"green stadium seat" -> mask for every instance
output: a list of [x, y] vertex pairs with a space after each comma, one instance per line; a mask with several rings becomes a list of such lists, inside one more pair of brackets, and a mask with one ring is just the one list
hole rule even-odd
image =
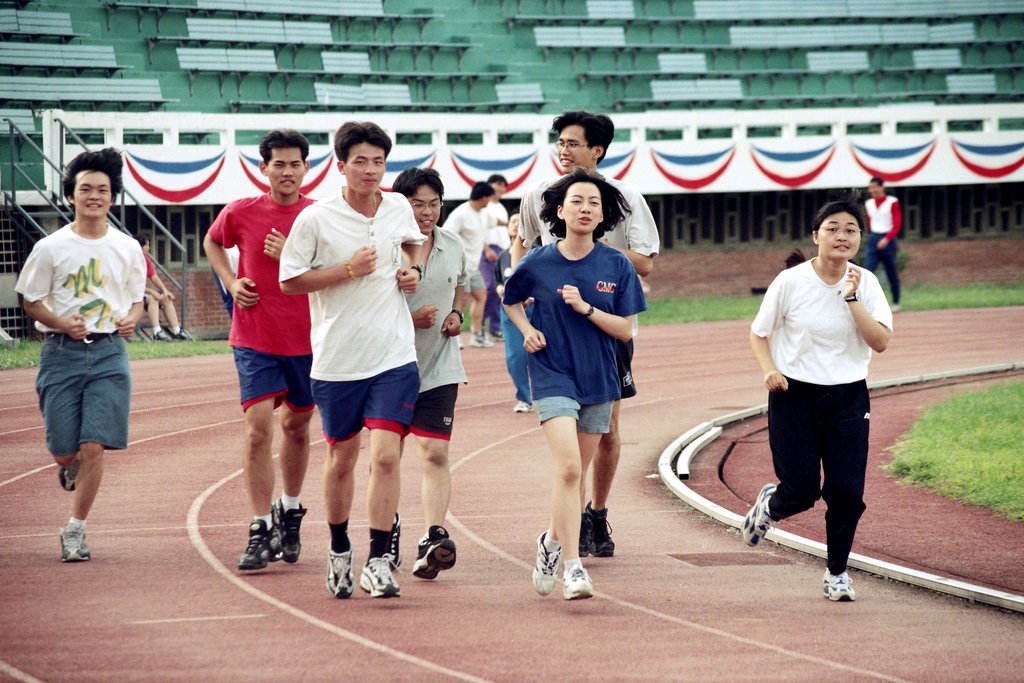
[[368, 52], [363, 51], [348, 51], [342, 52], [325, 50], [321, 52], [323, 69], [326, 73], [341, 74], [368, 74], [372, 71]]
[[120, 68], [117, 63], [113, 47], [108, 45], [57, 45], [45, 43], [0, 42], [0, 65], [18, 68], [25, 67], [41, 67], [49, 69], [68, 69], [78, 72], [89, 69], [100, 69], [112, 73]]
[[869, 67], [868, 53], [864, 51], [826, 51], [822, 52], [807, 52], [807, 69], [812, 72], [843, 72], [866, 71]]
[[169, 100], [163, 99], [159, 79], [122, 79], [108, 78], [0, 76], [0, 100], [42, 103], [85, 102], [98, 102], [139, 103], [156, 106]]
[[7, 135], [10, 130], [9, 124], [2, 119], [9, 119], [18, 128], [23, 132], [28, 133], [34, 132], [35, 128], [35, 122], [33, 113], [31, 109], [0, 108], [0, 135]]
[[991, 73], [975, 73], [973, 74], [949, 74], [945, 76], [946, 82], [946, 88], [950, 93], [965, 94], [992, 94], [998, 92], [995, 74]]
[[704, 74], [708, 71], [706, 54], [701, 53], [660, 53], [658, 56], [659, 68], [661, 72], [668, 74], [678, 73], [697, 74]]
[[383, 17], [385, 13], [382, 0], [290, 0], [286, 3], [282, 3], [277, 0], [198, 0], [197, 5], [200, 9], [234, 11], [239, 12], [280, 14], [326, 16], [336, 17], [353, 16], [368, 16]]
[[939, 69], [958, 69], [963, 65], [960, 50], [956, 48], [943, 48], [939, 49], [922, 49], [914, 50], [912, 54], [914, 67], [918, 69], [932, 70]]
[[13, 9], [0, 9], [0, 30], [3, 34], [29, 38], [42, 37], [57, 37], [65, 41], [78, 36], [73, 29], [70, 13], [62, 12], [33, 11]]
[[545, 103], [545, 99], [542, 88], [541, 83], [521, 83], [515, 84], [503, 83], [495, 84], [495, 89], [498, 103], [505, 105], [541, 105]]
[[255, 44], [327, 45], [334, 44], [330, 24], [321, 22], [273, 20], [257, 20], [186, 17], [188, 36], [184, 38], [170, 38], [177, 41], [221, 42], [235, 44], [249, 43]]
[[636, 16], [633, 0], [587, 0], [586, 4], [587, 16], [592, 19], [606, 19], [625, 20], [634, 19]]

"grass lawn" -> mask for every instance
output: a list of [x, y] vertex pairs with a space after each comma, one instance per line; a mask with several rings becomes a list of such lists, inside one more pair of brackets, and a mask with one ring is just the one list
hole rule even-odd
[[[217, 341], [153, 342], [138, 341], [128, 344], [129, 360], [142, 360], [156, 358], [169, 358], [230, 353], [231, 349], [224, 340]], [[37, 365], [40, 354], [41, 342], [22, 341], [12, 349], [0, 348], [0, 370], [15, 368], [33, 367]]]
[[894, 460], [888, 467], [889, 472], [907, 482], [968, 504], [987, 507], [1012, 520], [1024, 522], [1024, 382], [1004, 384], [984, 391], [960, 395], [926, 409], [922, 417], [899, 441], [892, 449]]

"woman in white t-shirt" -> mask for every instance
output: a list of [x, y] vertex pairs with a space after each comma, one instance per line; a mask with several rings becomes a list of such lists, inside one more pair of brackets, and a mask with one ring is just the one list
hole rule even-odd
[[862, 206], [852, 197], [823, 205], [814, 219], [812, 238], [818, 249], [817, 257], [783, 271], [770, 286], [750, 330], [751, 345], [769, 392], [769, 438], [778, 485], [765, 484], [743, 522], [743, 540], [755, 546], [776, 522], [811, 508], [820, 497], [825, 500], [828, 559], [823, 585], [825, 596], [834, 601], [854, 601], [855, 595], [846, 567], [858, 521], [865, 508], [863, 496], [867, 459], [870, 410], [866, 379], [871, 353], [885, 351], [892, 332], [892, 313], [875, 275], [848, 262], [859, 250], [865, 223]]

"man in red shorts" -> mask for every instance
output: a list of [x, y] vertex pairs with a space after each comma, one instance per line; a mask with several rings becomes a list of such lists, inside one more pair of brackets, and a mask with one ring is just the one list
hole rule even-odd
[[[261, 196], [233, 201], [222, 210], [203, 242], [208, 260], [235, 301], [229, 342], [233, 348], [245, 417], [244, 476], [253, 513], [248, 543], [237, 564], [240, 570], [264, 569], [269, 561], [297, 562], [300, 550], [300, 524], [306, 510], [298, 501], [307, 468], [309, 449], [308, 427], [314, 405], [309, 381], [312, 358], [309, 310], [304, 298], [283, 295], [278, 282], [280, 252], [298, 213], [315, 202], [301, 194], [301, 183], [308, 169], [308, 141], [295, 130], [282, 129], [269, 132], [260, 143], [260, 169], [269, 181], [271, 190]], [[275, 478], [272, 452], [274, 412], [278, 408], [282, 437], [280, 452], [284, 495], [272, 501]], [[226, 250], [236, 245], [239, 251], [238, 273], [233, 272]]]

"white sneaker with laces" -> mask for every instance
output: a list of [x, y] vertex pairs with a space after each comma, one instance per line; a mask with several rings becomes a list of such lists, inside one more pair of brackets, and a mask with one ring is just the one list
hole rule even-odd
[[383, 557], [371, 558], [362, 570], [360, 584], [361, 589], [370, 594], [371, 597], [380, 598], [400, 597], [400, 589], [393, 576], [388, 559]]
[[335, 597], [341, 599], [350, 598], [354, 588], [352, 572], [352, 566], [353, 554], [351, 550], [343, 553], [336, 553], [329, 550], [328, 561], [328, 571], [326, 583], [328, 591]]
[[549, 553], [544, 544], [546, 531], [538, 537], [537, 545], [536, 564], [533, 573], [533, 584], [537, 593], [543, 596], [550, 594], [554, 587], [556, 575], [561, 558], [561, 547]]
[[744, 542], [750, 546], [755, 546], [770, 531], [774, 524], [774, 520], [769, 516], [769, 501], [776, 488], [774, 484], [767, 484], [761, 490], [754, 505], [747, 514], [743, 522], [742, 533]]
[[476, 348], [489, 348], [494, 346], [494, 343], [487, 338], [483, 332], [478, 333], [472, 333], [470, 344], [471, 347]]
[[563, 576], [564, 587], [563, 594], [565, 600], [587, 599], [593, 596], [593, 587], [589, 576], [585, 569], [581, 566], [576, 566]]
[[85, 532], [84, 527], [73, 527], [69, 525], [61, 529], [62, 562], [78, 562], [90, 560], [91, 554], [85, 542]]
[[852, 580], [845, 571], [838, 575], [832, 575], [827, 568], [824, 573], [823, 584], [823, 593], [830, 601], [855, 601], [855, 592], [852, 586]]
[[532, 404], [530, 404], [524, 401], [519, 401], [513, 409], [515, 413], [525, 413], [532, 412], [533, 408]]

